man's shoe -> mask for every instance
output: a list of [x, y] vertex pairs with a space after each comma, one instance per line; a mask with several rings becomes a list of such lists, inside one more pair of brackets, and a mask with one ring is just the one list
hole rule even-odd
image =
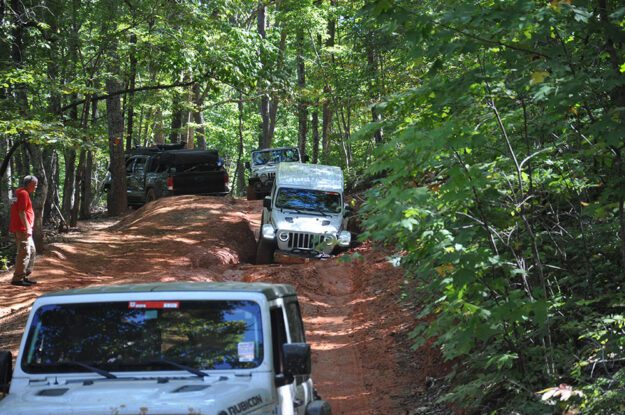
[[20, 286], [29, 287], [34, 284], [24, 280], [21, 281], [11, 281], [11, 284], [16, 286]]
[[24, 277], [23, 280], [23, 282], [25, 282], [31, 285], [33, 285], [37, 284], [37, 281], [29, 279], [30, 278]]

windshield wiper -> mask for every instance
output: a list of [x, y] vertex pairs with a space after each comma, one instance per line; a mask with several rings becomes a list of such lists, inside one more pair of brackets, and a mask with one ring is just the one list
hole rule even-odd
[[311, 209], [314, 211], [321, 214], [321, 215], [326, 216], [331, 216], [331, 211], [319, 208], [317, 209]]
[[66, 366], [76, 366], [81, 367], [87, 369], [104, 377], [108, 379], [116, 379], [118, 377], [109, 372], [79, 361], [73, 361], [70, 360], [58, 362], [59, 365]]
[[322, 209], [318, 208], [308, 208], [300, 209], [292, 207], [285, 206], [283, 207], [277, 207], [282, 210], [282, 211], [287, 210], [293, 211], [299, 214], [305, 214], [310, 215], [319, 214], [323, 216], [331, 216], [332, 211]]
[[206, 377], [210, 376], [210, 375], [200, 370], [166, 359], [162, 359], [153, 360], [148, 363], [154, 364], [163, 363], [170, 366], [183, 370], [187, 371], [199, 377]]
[[299, 214], [304, 214], [307, 213], [299, 209], [291, 207], [277, 207], [282, 210], [280, 211], [288, 210], [293, 211]]

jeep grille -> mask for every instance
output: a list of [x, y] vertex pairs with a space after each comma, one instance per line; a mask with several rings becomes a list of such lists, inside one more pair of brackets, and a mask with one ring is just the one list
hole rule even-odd
[[300, 249], [311, 250], [315, 248], [319, 243], [325, 240], [325, 236], [317, 234], [298, 232], [289, 232], [288, 249]]

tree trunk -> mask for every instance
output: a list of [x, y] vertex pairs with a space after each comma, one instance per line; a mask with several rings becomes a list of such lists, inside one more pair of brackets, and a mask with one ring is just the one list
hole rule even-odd
[[87, 153], [82, 176], [83, 178], [81, 182], [80, 213], [80, 219], [88, 219], [91, 217], [90, 212], [90, 208], [93, 197], [92, 184], [93, 153], [90, 149]]
[[[268, 147], [272, 147], [273, 140], [276, 124], [277, 114], [279, 103], [279, 98], [277, 94], [272, 94], [269, 103], [269, 127], [267, 143]], [[279, 47], [277, 64], [276, 65], [276, 72], [281, 73], [283, 69], [284, 65], [284, 60], [285, 54], [287, 33], [284, 27], [281, 31], [280, 43]]]
[[136, 76], [137, 68], [136, 47], [137, 39], [135, 34], [131, 33], [129, 41], [129, 66], [129, 85], [130, 91], [128, 96], [127, 113], [126, 149], [128, 150], [134, 147], [139, 142], [134, 142], [133, 138], [134, 116], [134, 97], [135, 95], [134, 90], [136, 86]]
[[331, 130], [333, 119], [333, 111], [331, 105], [331, 100], [330, 96], [332, 93], [332, 88], [327, 84], [324, 88], [324, 96], [322, 111], [322, 127], [321, 148], [322, 146], [321, 155], [321, 159], [323, 163], [327, 163], [329, 158], [330, 146], [330, 138]]
[[75, 165], [76, 161], [76, 152], [73, 148], [65, 149], [64, 155], [65, 167], [65, 179], [63, 189], [63, 193], [61, 209], [62, 213], [65, 218], [69, 218], [73, 200], [76, 176], [76, 169]]
[[[87, 155], [82, 183], [80, 211], [80, 219], [89, 219], [91, 216], [91, 207], [94, 201], [93, 180], [93, 174], [94, 156], [93, 151], [88, 150]], [[97, 122], [98, 110], [97, 100], [91, 100], [91, 125], [95, 126]]]
[[[331, 105], [333, 92], [332, 88], [328, 83], [323, 88], [324, 96], [322, 110], [322, 145], [321, 158], [324, 163], [328, 162], [330, 147], [330, 137], [332, 125], [333, 110]], [[335, 46], [336, 24], [336, 20], [332, 19], [328, 21], [327, 31], [329, 36], [326, 40], [326, 47], [331, 48]], [[335, 58], [334, 53], [330, 53], [330, 59], [333, 67], [335, 62]], [[336, 6], [336, 0], [331, 0], [331, 6]]]
[[[375, 105], [379, 101], [381, 96], [379, 90], [377, 55], [375, 52], [373, 44], [369, 44], [367, 48], [367, 53], [368, 65], [370, 76], [370, 90], [372, 102], [371, 108], [372, 122], [375, 123], [381, 123], [382, 117]], [[380, 145], [383, 140], [383, 132], [382, 128], [377, 128], [374, 133], [374, 141], [376, 145]]]
[[240, 98], [237, 105], [238, 107], [238, 134], [239, 138], [238, 147], [238, 151], [235, 175], [234, 176], [235, 180], [233, 182], [234, 193], [238, 195], [242, 194], [246, 188], [245, 179], [244, 167], [242, 159], [243, 155], [244, 147], [243, 124], [243, 109], [242, 94], [240, 94]]
[[183, 118], [184, 116], [183, 111], [180, 107], [180, 97], [178, 93], [174, 91], [172, 101], [172, 108], [173, 112], [171, 121], [170, 142], [177, 143], [182, 141], [182, 136], [181, 131], [183, 124]]
[[206, 141], [206, 130], [204, 124], [204, 119], [202, 110], [204, 98], [201, 92], [199, 83], [195, 83], [193, 86], [193, 101], [194, 105], [193, 118], [195, 124], [197, 124], [196, 129], [197, 143], [197, 147], [202, 150], [206, 150], [207, 146]]
[[[125, 161], [123, 147], [123, 115], [121, 111], [121, 103], [119, 95], [113, 95], [106, 99], [108, 132], [109, 142], [110, 168], [112, 180], [108, 195], [108, 211], [109, 215], [115, 216], [119, 215], [125, 211], [127, 207], [126, 182], [125, 171]], [[120, 83], [116, 78], [112, 77], [106, 80], [107, 93], [111, 94], [119, 89]], [[116, 70], [112, 72], [114, 77], [118, 71]]]
[[49, 182], [45, 170], [42, 150], [38, 146], [28, 143], [27, 148], [31, 158], [34, 174], [38, 179], [38, 188], [34, 195], [32, 202], [35, 218], [33, 230], [33, 237], [35, 244], [38, 253], [44, 253], [43, 212], [48, 191], [48, 184]]
[[[259, 110], [261, 119], [260, 130], [260, 134], [258, 144], [258, 148], [267, 148], [271, 146], [269, 139], [270, 120], [269, 111], [269, 98], [268, 93], [265, 88], [265, 83], [263, 82], [260, 87], [260, 91], [261, 96], [259, 106]], [[257, 15], [257, 30], [263, 42], [266, 40], [266, 8], [264, 2], [261, 0], [258, 2]], [[258, 51], [259, 58], [262, 66], [266, 71], [267, 67], [267, 59], [261, 48]]]
[[6, 162], [6, 166], [0, 174], [0, 235], [4, 236], [8, 235], [9, 217], [10, 201], [12, 194], [10, 183], [12, 182], [12, 174], [9, 151], [10, 141], [6, 140], [0, 140], [0, 155], [3, 159], [3, 166]]
[[81, 203], [81, 195], [82, 185], [84, 174], [85, 165], [86, 157], [86, 152], [83, 148], [80, 153], [79, 162], [77, 170], [76, 179], [76, 183], [74, 195], [74, 203], [71, 210], [70, 218], [69, 223], [70, 227], [76, 227], [78, 218], [79, 210]]
[[48, 193], [46, 197], [46, 201], [44, 206], [43, 221], [46, 224], [50, 223], [52, 216], [55, 212], [53, 209], [53, 204], [58, 198], [59, 177], [58, 158], [58, 154], [56, 150], [51, 148], [46, 148], [44, 151], [44, 159], [46, 162], [45, 169], [48, 174], [49, 182]]
[[297, 52], [296, 60], [297, 70], [297, 76], [299, 95], [297, 107], [298, 125], [298, 145], [300, 154], [305, 155], [306, 153], [307, 127], [307, 105], [305, 97], [303, 95], [306, 84], [305, 77], [304, 46], [304, 33], [303, 29], [298, 29], [296, 42]]
[[155, 120], [153, 129], [154, 131], [154, 136], [155, 144], [164, 144], [165, 142], [162, 110], [159, 106], [156, 111], [155, 116]]
[[318, 109], [315, 105], [315, 109], [313, 110], [311, 123], [313, 140], [312, 157], [312, 164], [318, 164], [319, 160], [319, 143], [320, 139], [319, 134], [319, 114]]

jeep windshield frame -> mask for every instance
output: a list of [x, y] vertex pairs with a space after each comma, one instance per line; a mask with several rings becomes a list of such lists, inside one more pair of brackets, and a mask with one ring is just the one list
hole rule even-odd
[[[87, 373], [89, 365], [107, 372], [136, 372], [174, 370], [184, 367], [200, 371], [254, 369], [262, 364], [264, 356], [264, 345], [261, 306], [253, 300], [183, 300], [161, 301], [116, 301], [106, 302], [72, 303], [43, 305], [35, 311], [21, 358], [21, 367], [24, 372], [33, 374], [50, 373]], [[82, 362], [82, 367], [71, 362]]]
[[288, 209], [298, 211], [307, 211], [323, 215], [330, 214], [340, 214], [342, 211], [342, 198], [340, 193], [333, 191], [316, 190], [286, 187], [279, 187], [276, 193], [275, 200], [275, 207], [281, 209]]
[[279, 149], [271, 149], [252, 151], [252, 163], [254, 166], [258, 166], [270, 164], [276, 164], [282, 162], [299, 162], [300, 160], [299, 150], [296, 148], [283, 148]]

